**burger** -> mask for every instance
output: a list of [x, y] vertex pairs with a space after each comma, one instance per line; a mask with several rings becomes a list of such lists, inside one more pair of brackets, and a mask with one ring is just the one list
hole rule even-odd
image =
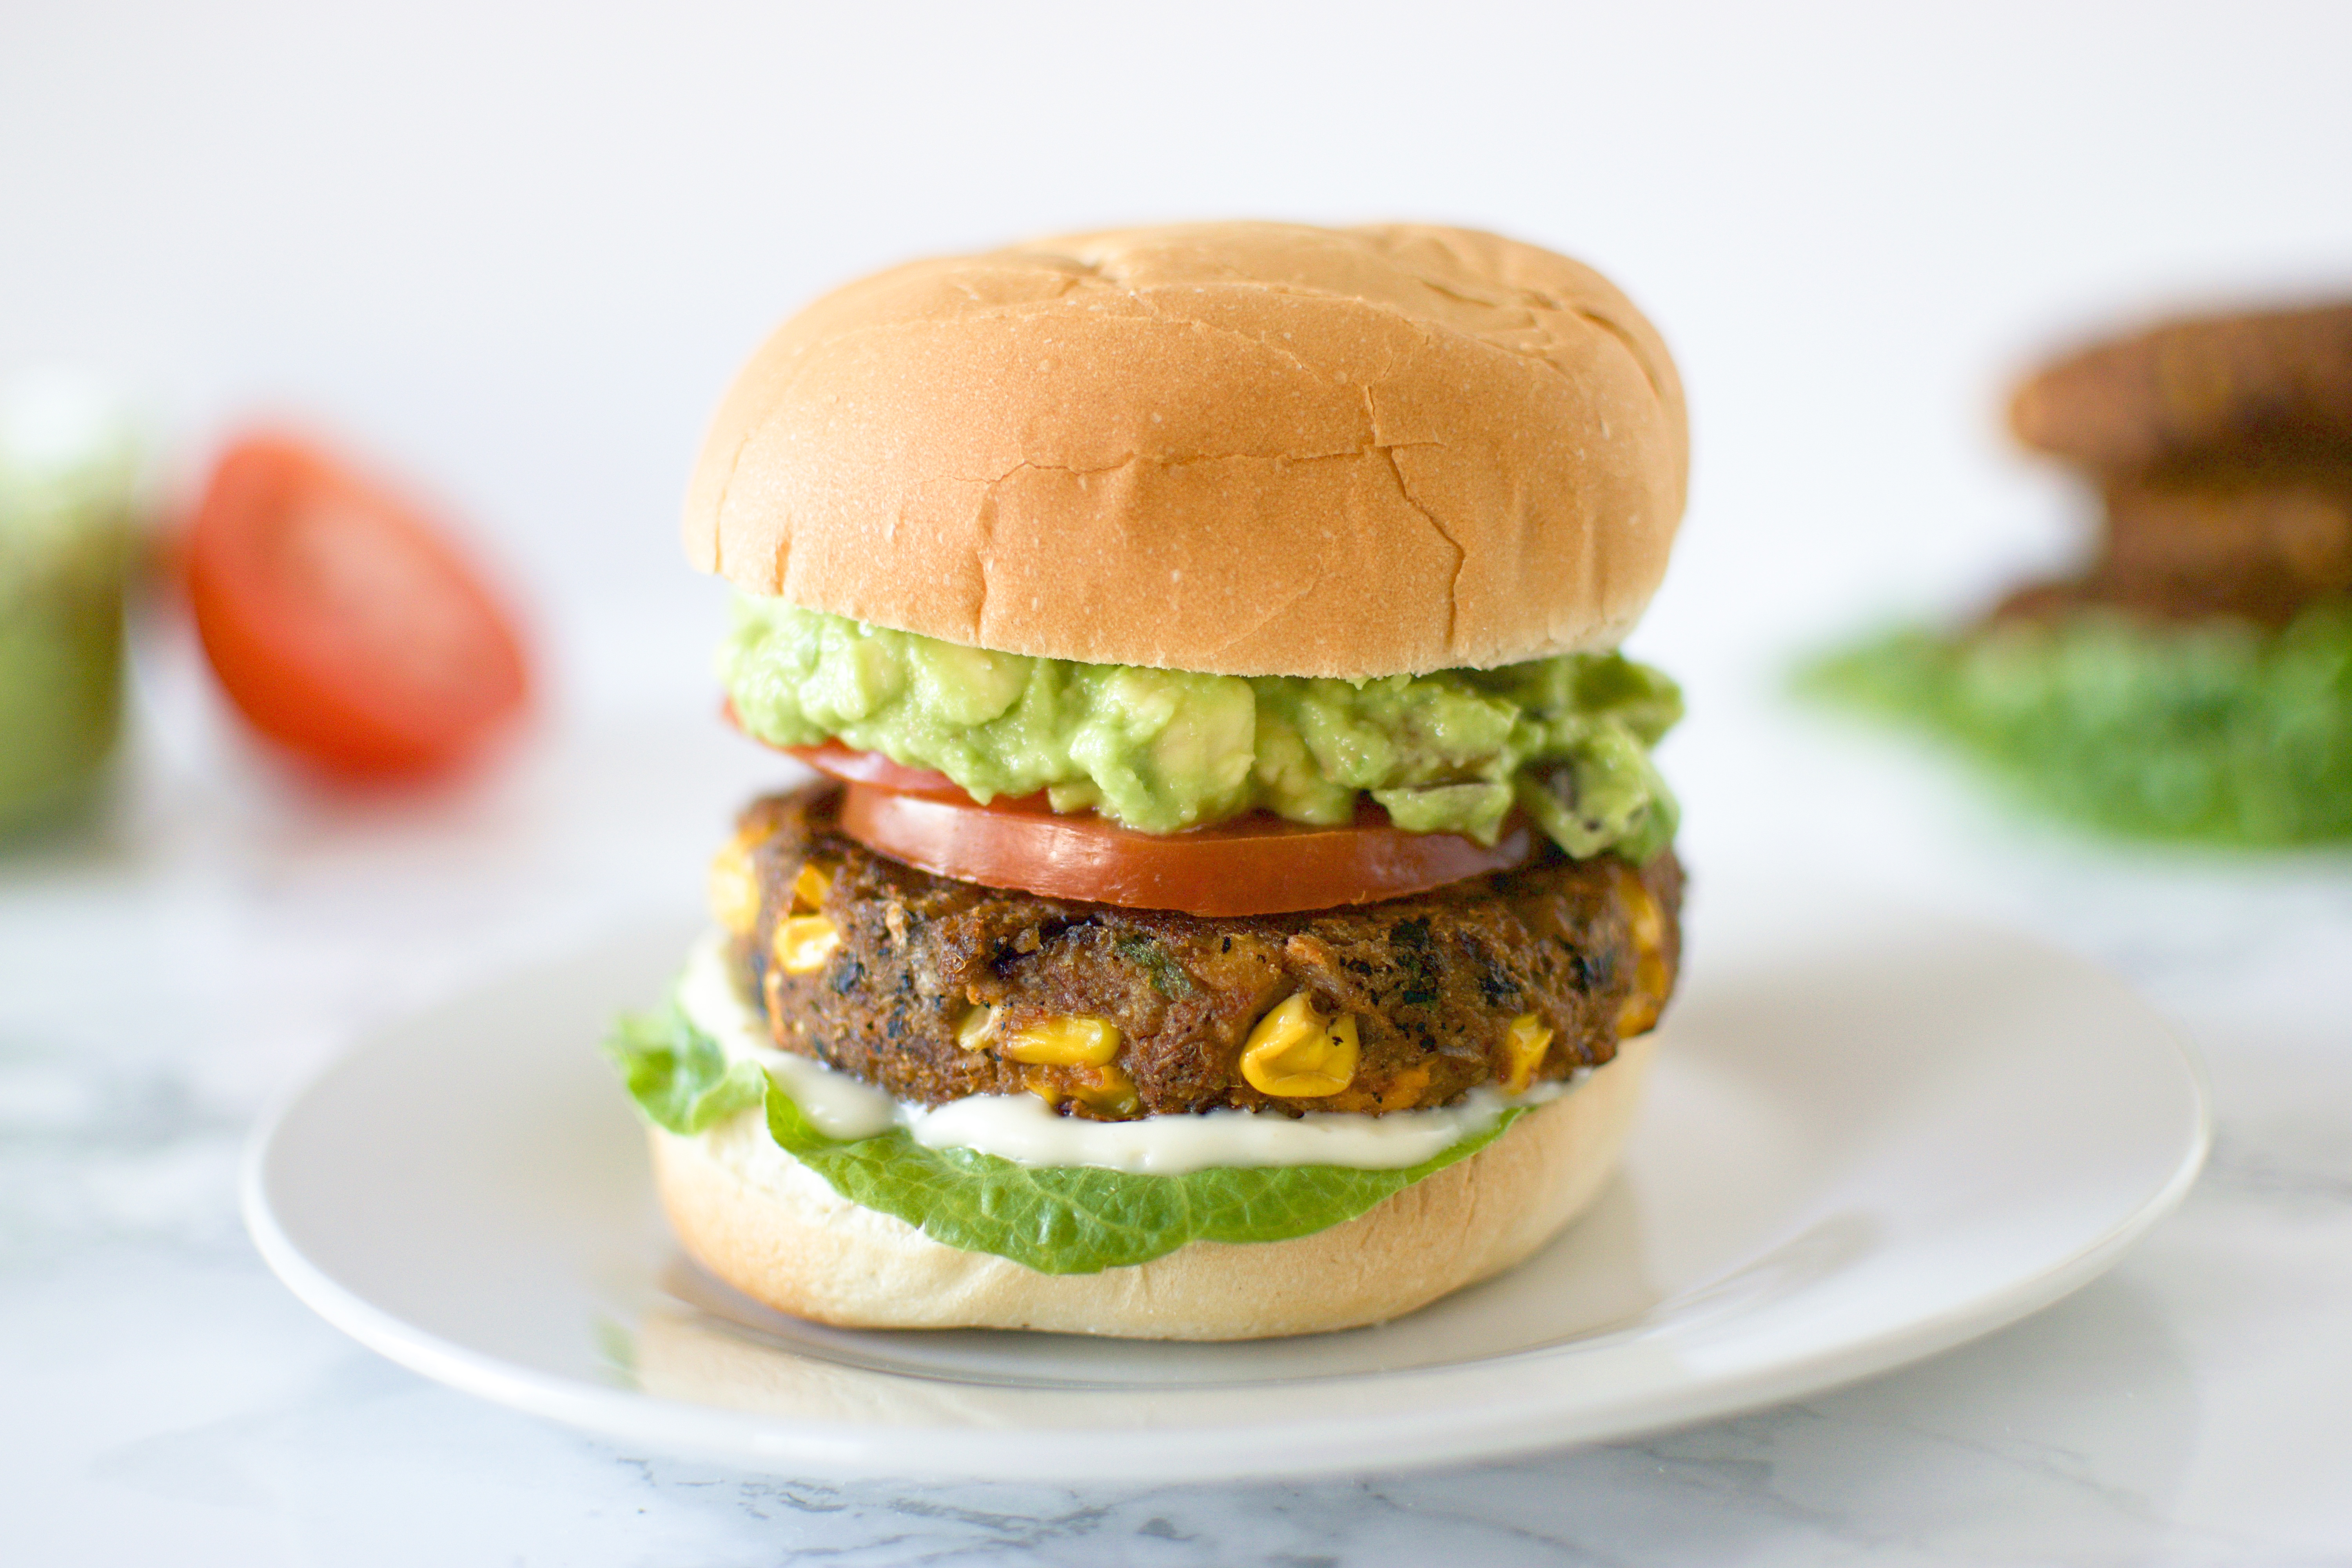
[[2016, 587], [1969, 624], [1954, 628], [1903, 628], [1827, 658], [1811, 673], [1814, 689], [1946, 740], [1983, 763], [2027, 799], [2117, 836], [2267, 847], [2352, 837], [2352, 301], [2184, 319], [2087, 344], [2042, 368], [2015, 391], [2010, 426], [2023, 447], [2067, 465], [2103, 504], [2095, 544], [2071, 572]]
[[1676, 808], [1650, 752], [1681, 711], [1672, 682], [1614, 651], [1659, 584], [1684, 504], [1687, 432], [1677, 374], [1651, 323], [1591, 268], [1535, 247], [1460, 228], [1229, 223], [1101, 232], [899, 267], [822, 298], [772, 334], [727, 392], [692, 474], [683, 525], [688, 557], [737, 590], [719, 666], [732, 724], [808, 765], [814, 782], [752, 802], [710, 869], [711, 933], [690, 952], [668, 1007], [623, 1020], [609, 1047], [646, 1121], [660, 1197], [683, 1247], [719, 1279], [782, 1311], [849, 1327], [1010, 1327], [1136, 1337], [1233, 1340], [1387, 1321], [1521, 1261], [1591, 1204], [1616, 1161], [1680, 957]]

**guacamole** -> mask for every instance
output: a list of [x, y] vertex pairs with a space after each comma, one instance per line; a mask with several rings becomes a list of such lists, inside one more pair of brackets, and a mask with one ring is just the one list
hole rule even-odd
[[779, 746], [840, 742], [943, 773], [981, 801], [1046, 791], [1056, 811], [1093, 809], [1133, 829], [1169, 834], [1261, 808], [1300, 823], [1347, 823], [1364, 792], [1409, 830], [1454, 832], [1491, 844], [1516, 804], [1576, 857], [1610, 849], [1644, 860], [1672, 839], [1677, 812], [1648, 751], [1682, 714], [1679, 690], [1661, 673], [1615, 654], [1572, 654], [1483, 671], [1464, 669], [1363, 680], [1223, 676], [993, 653], [741, 595], [718, 664], [739, 721], [749, 734]]

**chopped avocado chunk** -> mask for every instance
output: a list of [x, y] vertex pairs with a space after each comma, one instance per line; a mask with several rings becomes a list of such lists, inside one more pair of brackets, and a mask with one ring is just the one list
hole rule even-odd
[[1682, 715], [1680, 692], [1664, 674], [1612, 653], [1564, 655], [1488, 670], [1457, 669], [1356, 681], [1278, 676], [1242, 678], [992, 653], [751, 596], [741, 596], [718, 664], [739, 721], [752, 736], [777, 745], [843, 744], [943, 773], [981, 801], [1046, 791], [1057, 811], [1096, 810], [1132, 829], [1168, 834], [1262, 808], [1296, 822], [1345, 823], [1365, 792], [1409, 830], [1454, 832], [1491, 844], [1516, 804], [1573, 855], [1613, 849], [1643, 859], [1671, 840], [1676, 810], [1648, 751]]

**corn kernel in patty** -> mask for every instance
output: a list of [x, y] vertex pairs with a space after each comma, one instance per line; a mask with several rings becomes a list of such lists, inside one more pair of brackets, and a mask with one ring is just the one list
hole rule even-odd
[[776, 963], [784, 973], [797, 974], [812, 973], [823, 966], [839, 945], [840, 932], [831, 921], [821, 914], [789, 917], [777, 924], [772, 944]]
[[1132, 1078], [1114, 1062], [1096, 1067], [1027, 1066], [1022, 1071], [1023, 1087], [1052, 1106], [1058, 1107], [1064, 1100], [1075, 1100], [1109, 1119], [1133, 1118], [1139, 1110], [1139, 1097]]
[[1074, 1070], [1069, 1094], [1104, 1115], [1115, 1118], [1132, 1117], [1140, 1109], [1136, 1088], [1131, 1077], [1115, 1062], [1087, 1069]]
[[1328, 1023], [1315, 1011], [1306, 993], [1300, 991], [1269, 1012], [1254, 1027], [1240, 1057], [1243, 1078], [1260, 1092], [1282, 1098], [1309, 1098], [1339, 1093], [1353, 1081], [1359, 1058], [1357, 1022], [1351, 1013]]
[[707, 884], [709, 905], [721, 927], [737, 937], [749, 936], [756, 927], [761, 898], [750, 857], [750, 845], [741, 834], [718, 852], [710, 864]]
[[1528, 1013], [1514, 1018], [1507, 1029], [1506, 1045], [1509, 1061], [1509, 1072], [1503, 1084], [1508, 1093], [1517, 1094], [1526, 1092], [1537, 1068], [1540, 1066], [1554, 1037], [1554, 1031], [1542, 1024], [1535, 1014]]
[[967, 1052], [982, 1050], [996, 1037], [1001, 1011], [998, 1007], [975, 1005], [966, 1013], [957, 1026], [955, 1037], [960, 1047]]
[[1619, 867], [1614, 877], [1627, 907], [1629, 927], [1636, 955], [1634, 986], [1621, 1007], [1614, 1024], [1620, 1039], [1640, 1035], [1654, 1026], [1674, 980], [1664, 953], [1664, 914], [1644, 884], [1630, 868]]
[[1100, 1067], [1112, 1061], [1121, 1044], [1120, 1030], [1106, 1019], [1084, 1016], [1057, 1016], [1019, 1027], [999, 1047], [999, 1055], [1024, 1064]]
[[812, 861], [803, 864], [797, 872], [792, 885], [792, 899], [794, 909], [810, 911], [820, 909], [830, 889], [830, 878]]

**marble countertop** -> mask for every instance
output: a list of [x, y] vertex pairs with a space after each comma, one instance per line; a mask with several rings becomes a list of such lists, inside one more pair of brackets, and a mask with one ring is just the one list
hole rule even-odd
[[445, 1390], [376, 1358], [311, 1316], [266, 1272], [238, 1226], [233, 1187], [241, 1140], [264, 1104], [359, 1032], [515, 963], [586, 942], [657, 903], [683, 903], [730, 808], [773, 765], [694, 717], [552, 728], [490, 781], [425, 801], [325, 800], [212, 736], [146, 738], [114, 812], [82, 836], [0, 858], [0, 1532], [15, 1563], [616, 1564], [1082, 1563], [2303, 1563], [2352, 1561], [2352, 858], [2129, 857], [2005, 821], [1916, 758], [1759, 709], [1678, 738], [1668, 762], [1691, 798], [1688, 857], [1699, 867], [1745, 838], [1832, 822], [1853, 868], [1915, 895], [2026, 928], [2125, 974], [2198, 1042], [2210, 1068], [2221, 1127], [2212, 1167], [2183, 1208], [2112, 1273], [2050, 1310], [1952, 1353], [1838, 1393], [1667, 1436], [1457, 1470], [1310, 1484], [1151, 1489], [804, 1484], [619, 1448]]

